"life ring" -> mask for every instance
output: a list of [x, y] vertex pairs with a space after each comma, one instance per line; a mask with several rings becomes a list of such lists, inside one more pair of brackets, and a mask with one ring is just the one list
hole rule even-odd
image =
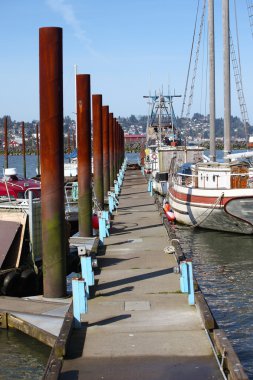
[[151, 156], [153, 160], [156, 160], [157, 159], [157, 155], [154, 153], [155, 154], [151, 154], [153, 155]]

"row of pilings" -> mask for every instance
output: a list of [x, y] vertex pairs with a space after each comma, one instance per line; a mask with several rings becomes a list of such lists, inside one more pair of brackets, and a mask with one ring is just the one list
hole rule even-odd
[[[40, 92], [40, 144], [41, 166], [41, 192], [42, 226], [43, 270], [43, 293], [45, 298], [60, 298], [66, 296], [66, 239], [67, 235], [64, 206], [64, 157], [63, 124], [63, 68], [62, 29], [56, 27], [40, 28], [39, 35], [39, 70]], [[92, 218], [94, 197], [103, 210], [105, 197], [117, 178], [117, 174], [124, 159], [124, 136], [123, 131], [113, 114], [109, 110], [109, 106], [102, 106], [102, 95], [98, 94], [92, 96], [93, 140], [92, 139], [91, 116], [91, 87], [89, 74], [76, 74], [77, 138], [78, 164], [78, 220], [80, 237], [92, 237]]]
[[[7, 169], [9, 166], [9, 151], [8, 130], [8, 118], [6, 115], [3, 119], [4, 139], [4, 169]], [[25, 123], [21, 121], [20, 127], [21, 125], [22, 141], [22, 146], [23, 166], [23, 175], [25, 179], [26, 177], [26, 150], [25, 129]], [[39, 126], [40, 125], [36, 124], [36, 149], [37, 159], [38, 175], [40, 175], [40, 158], [39, 137]]]

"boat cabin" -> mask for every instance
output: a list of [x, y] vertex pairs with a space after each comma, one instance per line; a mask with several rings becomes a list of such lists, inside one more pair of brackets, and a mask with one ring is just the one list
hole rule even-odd
[[225, 163], [209, 162], [211, 163], [200, 163], [191, 167], [193, 177], [193, 181], [192, 186], [196, 188], [209, 189], [232, 189], [245, 188], [249, 187], [249, 163], [245, 162]]

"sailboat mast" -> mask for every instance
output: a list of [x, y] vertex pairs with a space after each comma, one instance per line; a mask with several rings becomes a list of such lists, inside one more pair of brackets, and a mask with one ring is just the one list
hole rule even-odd
[[209, 39], [208, 37], [209, 43], [209, 96], [210, 118], [210, 161], [216, 161], [215, 140], [215, 59], [214, 36], [214, 0], [208, 0], [208, 33]]
[[161, 145], [161, 92], [159, 95], [159, 106], [158, 121], [158, 147], [162, 146]]
[[231, 138], [230, 134], [231, 114], [231, 101], [230, 86], [231, 88], [230, 81], [230, 52], [229, 29], [229, 0], [222, 0], [222, 8], [223, 30], [223, 46], [224, 54], [223, 52], [224, 64], [224, 157], [225, 161], [229, 160], [225, 158], [231, 151]]
[[77, 149], [77, 143], [78, 139], [77, 132], [77, 99], [76, 101], [77, 97], [77, 88], [76, 84], [77, 72], [77, 66], [75, 63], [74, 68], [74, 90], [75, 94], [74, 92], [75, 106], [75, 117], [76, 131], [75, 136], [76, 134], [76, 138], [75, 141], [76, 139], [75, 145]]

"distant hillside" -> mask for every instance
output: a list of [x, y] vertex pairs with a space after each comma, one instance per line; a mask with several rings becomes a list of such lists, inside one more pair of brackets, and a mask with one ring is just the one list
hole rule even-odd
[[[176, 118], [176, 122], [177, 128], [181, 130], [186, 137], [190, 137], [193, 139], [209, 139], [209, 116], [206, 117], [196, 112], [191, 119], [187, 120]], [[147, 116], [138, 116], [132, 115], [128, 117], [119, 116], [117, 119], [122, 126], [125, 132], [133, 134], [141, 134], [146, 132], [147, 120]], [[238, 117], [231, 116], [231, 135], [232, 139], [241, 139], [245, 138], [245, 134], [244, 125]], [[16, 136], [21, 136], [21, 121], [12, 120], [10, 115], [8, 118], [8, 132]], [[75, 130], [75, 121], [68, 116], [64, 117], [64, 134], [71, 132], [71, 135]], [[35, 133], [37, 121], [36, 119], [31, 122], [25, 122], [25, 129], [26, 137], [29, 138]], [[221, 118], [216, 118], [216, 137], [223, 137], [223, 130], [224, 120]], [[0, 139], [3, 139], [3, 122], [4, 118], [0, 116]], [[249, 126], [248, 130], [249, 134], [253, 134], [253, 127]]]

